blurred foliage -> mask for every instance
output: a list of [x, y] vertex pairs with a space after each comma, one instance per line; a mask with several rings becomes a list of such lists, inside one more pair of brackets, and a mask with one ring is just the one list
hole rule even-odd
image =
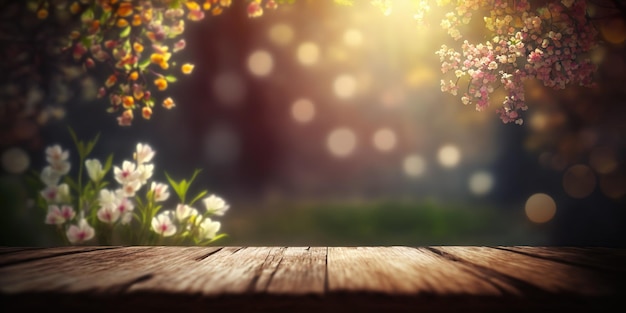
[[242, 214], [237, 216], [235, 211], [227, 223], [230, 227], [229, 232], [238, 234], [234, 238], [225, 240], [226, 244], [257, 245], [428, 245], [443, 245], [452, 244], [459, 245], [482, 244], [491, 245], [540, 242], [532, 236], [541, 236], [540, 232], [522, 235], [524, 227], [530, 226], [525, 220], [510, 214], [518, 214], [490, 206], [461, 204], [446, 204], [428, 200], [420, 201], [379, 200], [356, 202], [295, 202], [275, 204], [269, 207], [246, 210], [241, 208]]

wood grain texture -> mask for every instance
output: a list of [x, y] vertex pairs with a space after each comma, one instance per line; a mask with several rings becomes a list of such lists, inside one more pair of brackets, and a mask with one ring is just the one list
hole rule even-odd
[[416, 309], [443, 312], [524, 312], [550, 310], [561, 310], [585, 312], [620, 305], [626, 293], [626, 254], [624, 249], [567, 247], [460, 247], [452, 246], [418, 247], [389, 246], [381, 247], [185, 247], [134, 246], [118, 247], [0, 248], [0, 307], [10, 311], [43, 310], [53, 306], [63, 307], [67, 311], [114, 312], [167, 312], [184, 310], [188, 312], [238, 312], [242, 311], [295, 312], [344, 311], [376, 312], [383, 311], [412, 312]]

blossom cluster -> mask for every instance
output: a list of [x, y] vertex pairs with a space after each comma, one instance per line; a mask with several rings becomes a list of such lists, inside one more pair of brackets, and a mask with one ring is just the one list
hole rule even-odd
[[484, 110], [489, 104], [491, 94], [498, 88], [503, 88], [506, 94], [501, 107], [497, 110], [503, 123], [514, 122], [519, 125], [524, 122], [519, 112], [527, 109], [524, 94], [524, 80], [529, 79], [537, 79], [546, 86], [556, 89], [563, 89], [569, 85], [593, 86], [592, 75], [596, 68], [587, 55], [596, 45], [596, 31], [586, 18], [587, 0], [551, 0], [545, 5], [534, 8], [528, 0], [484, 0], [454, 1], [438, 0], [440, 5], [454, 4], [455, 10], [447, 14], [441, 25], [453, 39], [459, 40], [463, 37], [461, 29], [469, 24], [476, 13], [482, 13], [488, 35], [487, 42], [475, 43], [464, 40], [460, 47], [461, 52], [444, 45], [436, 52], [440, 59], [442, 73], [453, 73], [455, 80], [441, 80], [441, 91], [459, 95], [459, 81], [468, 81], [467, 89], [461, 94], [461, 101], [465, 104], [474, 104], [479, 111]]
[[[186, 47], [186, 42], [182, 35], [185, 31], [186, 21], [199, 21], [204, 19], [206, 14], [219, 15], [232, 4], [232, 0], [81, 0], [37, 1], [32, 7], [39, 19], [48, 19], [52, 10], [64, 10], [79, 18], [78, 26], [69, 33], [66, 46], [62, 50], [68, 52], [74, 61], [83, 66], [87, 70], [100, 70], [107, 74], [97, 93], [98, 98], [108, 98], [108, 113], [118, 113], [117, 120], [119, 126], [131, 126], [137, 111], [146, 121], [151, 118], [155, 104], [159, 104], [167, 110], [176, 106], [175, 101], [164, 94], [157, 96], [154, 92], [165, 92], [171, 83], [177, 82], [179, 74], [190, 75], [194, 69], [192, 62], [179, 64], [171, 57]], [[274, 0], [248, 0], [247, 13], [249, 17], [258, 17], [263, 15], [263, 9], [277, 9], [278, 3]]]
[[[221, 226], [220, 222], [212, 220], [212, 216], [223, 216], [230, 207], [223, 199], [206, 191], [202, 191], [191, 202], [185, 202], [185, 195], [191, 182], [177, 183], [168, 176], [169, 183], [173, 186], [180, 200], [172, 209], [162, 210], [164, 202], [170, 198], [169, 184], [152, 180], [154, 169], [153, 159], [155, 152], [148, 144], [138, 143], [132, 161], [124, 159], [121, 166], [113, 166], [113, 180], [118, 184], [116, 189], [107, 188], [113, 181], [106, 181], [105, 177], [111, 166], [111, 156], [104, 165], [97, 159], [89, 159], [81, 160], [87, 173], [88, 183], [83, 185], [80, 177], [81, 167], [79, 173], [79, 177], [75, 180], [68, 175], [71, 166], [68, 160], [69, 152], [56, 145], [46, 148], [46, 158], [49, 164], [40, 172], [40, 178], [46, 187], [40, 192], [42, 206], [48, 207], [45, 223], [56, 225], [70, 244], [79, 244], [97, 237], [99, 243], [110, 244], [113, 232], [118, 230], [132, 231], [125, 239], [125, 244], [149, 244], [162, 241], [165, 237], [174, 237], [173, 243], [183, 243], [206, 244], [218, 239], [224, 234], [218, 234]], [[193, 203], [201, 199], [204, 207], [202, 211], [192, 207]], [[59, 183], [63, 179], [68, 183]], [[83, 158], [86, 153], [79, 153]], [[146, 193], [140, 194], [144, 188]]]

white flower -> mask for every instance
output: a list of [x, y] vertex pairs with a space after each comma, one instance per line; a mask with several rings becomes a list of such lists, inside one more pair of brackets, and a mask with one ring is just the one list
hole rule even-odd
[[132, 219], [132, 213], [128, 212], [123, 214], [120, 221], [122, 225], [126, 225], [130, 223]]
[[168, 185], [162, 183], [152, 182], [150, 190], [154, 193], [154, 201], [159, 202], [167, 200], [169, 197]]
[[119, 219], [120, 215], [120, 211], [117, 210], [117, 207], [111, 206], [102, 206], [97, 212], [97, 216], [100, 221], [111, 224], [116, 222]]
[[92, 181], [97, 182], [98, 182], [103, 178], [104, 174], [101, 162], [99, 160], [95, 159], [89, 159], [85, 161], [85, 165], [89, 176]]
[[199, 212], [195, 209], [187, 205], [181, 204], [179, 204], [176, 209], [176, 218], [180, 221], [182, 221], [187, 218], [193, 216], [197, 216]]
[[46, 224], [54, 224], [59, 225], [64, 223], [70, 220], [75, 216], [75, 212], [71, 206], [64, 205], [61, 209], [56, 205], [50, 205], [48, 208], [48, 212], [45, 220]]
[[63, 183], [63, 184], [56, 186], [47, 186], [41, 193], [42, 197], [48, 202], [55, 203], [67, 202], [70, 198], [70, 193], [68, 184]]
[[151, 223], [153, 231], [154, 231], [164, 237], [166, 237], [174, 235], [176, 231], [176, 226], [172, 222], [170, 218], [170, 212], [166, 211], [158, 215], [153, 218]]
[[210, 195], [210, 196], [202, 200], [206, 208], [207, 212], [214, 214], [214, 215], [223, 216], [225, 212], [229, 209], [229, 205], [221, 198], [217, 196], [213, 195]]
[[124, 159], [121, 169], [114, 165], [114, 176], [117, 182], [121, 184], [124, 184], [132, 181], [137, 180], [138, 176], [136, 171], [136, 167], [135, 163], [125, 160]]
[[51, 169], [59, 175], [65, 175], [69, 173], [71, 167], [69, 162], [63, 161], [58, 161], [60, 162], [51, 163], [50, 165]]
[[134, 159], [136, 160], [137, 164], [142, 164], [148, 162], [150, 162], [153, 157], [154, 157], [155, 153], [150, 146], [146, 144], [138, 143], [136, 147], [136, 151], [134, 154]]
[[67, 160], [69, 156], [69, 151], [63, 151], [60, 145], [55, 145], [47, 148], [46, 148], [45, 154], [46, 152], [46, 160], [51, 164], [53, 164]]
[[87, 223], [86, 219], [82, 218], [77, 225], [70, 226], [66, 233], [68, 240], [72, 243], [78, 243], [89, 240], [94, 237], [95, 233], [94, 229]]
[[101, 207], [108, 206], [114, 206], [117, 199], [117, 197], [116, 193], [111, 191], [107, 189], [101, 189], [99, 195], [99, 203]]
[[58, 172], [54, 171], [51, 166], [46, 166], [42, 171], [40, 175], [40, 178], [43, 183], [47, 186], [56, 186], [60, 180], [61, 176]]
[[131, 212], [133, 209], [134, 211], [134, 205], [128, 198], [124, 197], [121, 197], [116, 199], [116, 207], [119, 212], [124, 215]]
[[154, 168], [154, 164], [139, 164], [137, 168], [137, 179], [140, 181], [142, 185], [146, 183], [148, 179], [152, 177]]
[[137, 190], [141, 189], [141, 182], [138, 180], [132, 180], [134, 181], [130, 181], [123, 184], [122, 188], [118, 190], [118, 194], [124, 195], [122, 196], [124, 197], [134, 197]]
[[212, 221], [210, 218], [206, 218], [199, 224], [198, 237], [201, 239], [212, 239], [215, 237], [221, 226], [221, 223]]

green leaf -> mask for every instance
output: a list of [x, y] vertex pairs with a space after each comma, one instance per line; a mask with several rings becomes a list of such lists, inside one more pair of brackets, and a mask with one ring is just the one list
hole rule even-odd
[[213, 238], [213, 239], [201, 242], [200, 245], [207, 245], [212, 243], [220, 239], [224, 238], [228, 236], [227, 234], [222, 233]]
[[183, 202], [184, 204], [184, 195], [185, 195], [182, 189], [183, 189], [184, 186], [180, 186], [186, 181], [184, 180], [179, 183], [172, 179], [166, 171], [165, 174], [165, 175], [168, 181], [172, 188], [178, 196], [182, 203]]
[[176, 77], [173, 75], [168, 75], [164, 77], [166, 78], [165, 79], [169, 82], [172, 83], [177, 81], [178, 80], [177, 77]]
[[151, 59], [147, 58], [145, 59], [141, 61], [140, 61], [138, 65], [141, 70], [143, 70], [150, 65], [150, 60]]
[[94, 139], [89, 142], [88, 143], [86, 148], [85, 155], [86, 157], [89, 153], [90, 154], [98, 140], [99, 140], [100, 134], [99, 132], [95, 137]]
[[208, 193], [208, 190], [203, 190], [190, 201], [189, 204], [190, 206], [194, 204], [197, 201], [203, 197]]
[[132, 27], [130, 25], [126, 27], [120, 32], [120, 38], [125, 38], [129, 36], [131, 32]]
[[77, 182], [72, 178], [69, 176], [64, 176], [64, 182], [73, 190], [78, 194], [80, 192], [79, 189]]
[[103, 167], [103, 175], [106, 176], [106, 175], [111, 168], [112, 167], [113, 155], [114, 154], [110, 154], [107, 158]]

